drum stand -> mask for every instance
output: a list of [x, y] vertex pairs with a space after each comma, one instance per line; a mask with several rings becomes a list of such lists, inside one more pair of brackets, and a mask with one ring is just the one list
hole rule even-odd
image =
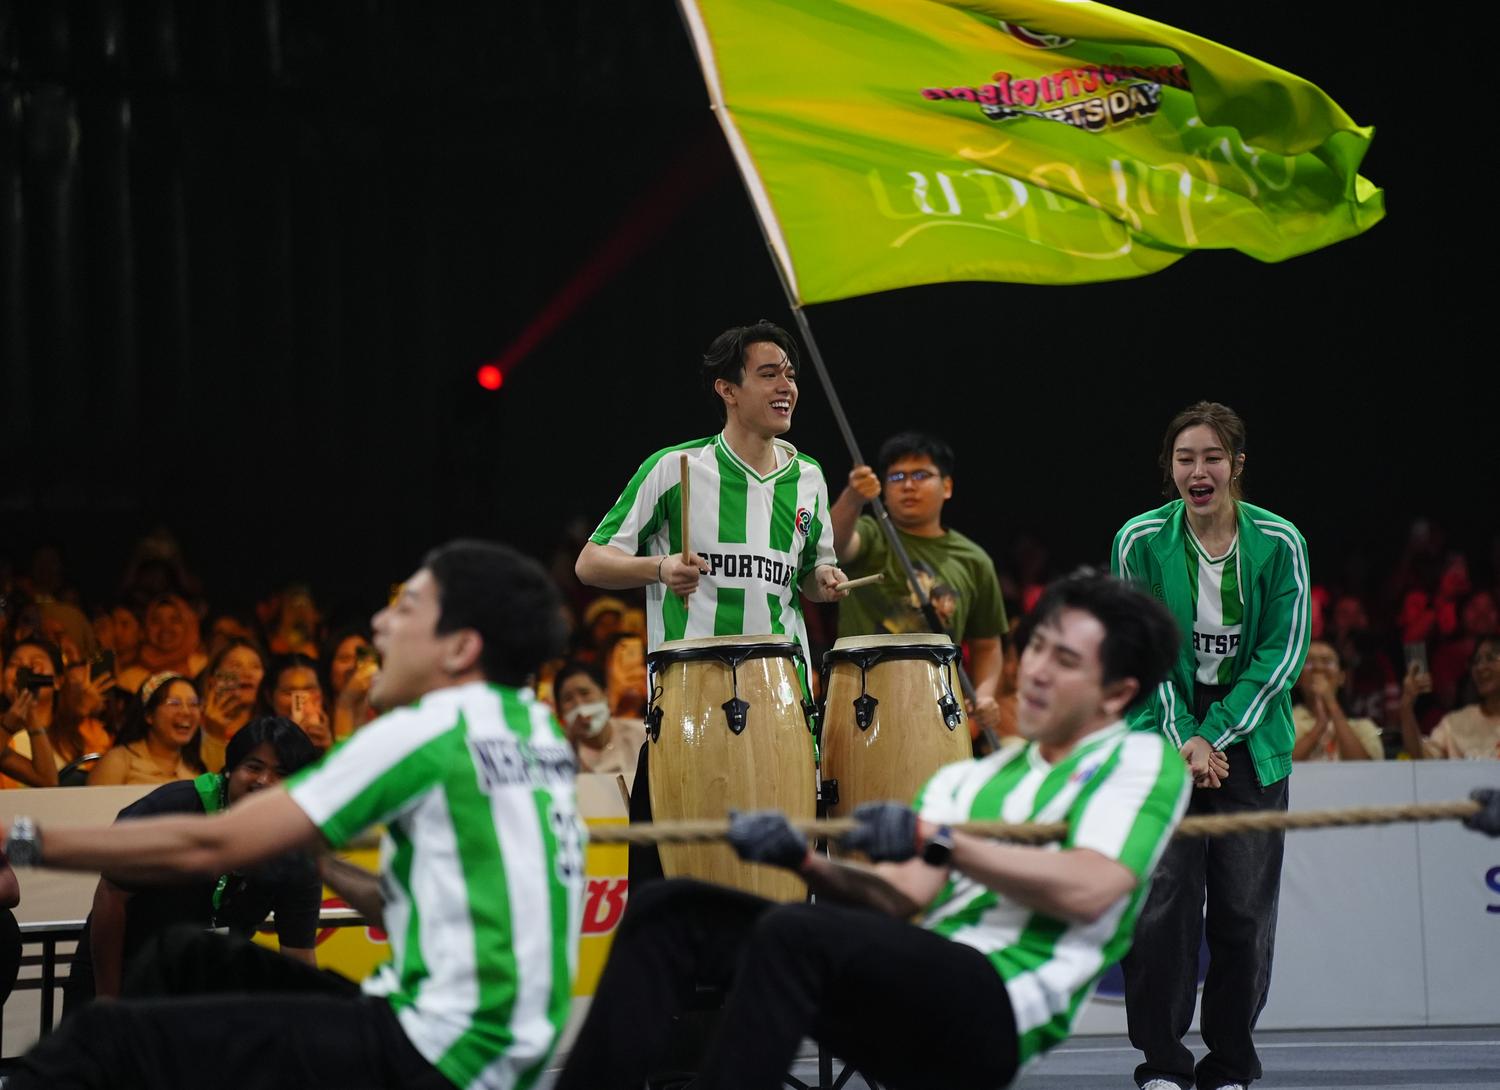
[[[843, 1090], [851, 1078], [859, 1073], [871, 1090], [882, 1090], [881, 1086], [850, 1063], [844, 1063], [836, 1079], [833, 1072], [835, 1058], [820, 1041], [818, 1047], [818, 1071], [816, 1084], [806, 1084], [788, 1072], [783, 1078], [783, 1085], [791, 1090]], [[827, 818], [828, 807], [838, 803], [838, 785], [836, 780], [819, 780], [817, 815], [820, 819]], [[815, 850], [827, 852], [827, 842], [821, 841], [815, 845]], [[809, 900], [813, 899], [809, 892]]]
[[784, 1085], [792, 1090], [842, 1090], [854, 1074], [859, 1073], [871, 1090], [883, 1090], [880, 1086], [866, 1075], [859, 1072], [850, 1064], [845, 1064], [836, 1080], [833, 1075], [834, 1058], [820, 1044], [818, 1051], [819, 1074], [817, 1085], [809, 1085], [789, 1074], [784, 1077]]

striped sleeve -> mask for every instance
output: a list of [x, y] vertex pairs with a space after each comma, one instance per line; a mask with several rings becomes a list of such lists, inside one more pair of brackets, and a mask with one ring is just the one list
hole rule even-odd
[[1268, 709], [1289, 690], [1299, 674], [1310, 642], [1310, 576], [1306, 544], [1298, 531], [1287, 522], [1256, 520], [1257, 530], [1278, 542], [1277, 559], [1270, 573], [1272, 584], [1261, 605], [1256, 634], [1257, 643], [1229, 693], [1211, 708], [1197, 732], [1219, 751], [1249, 735], [1264, 721]]
[[661, 493], [662, 474], [656, 471], [671, 448], [652, 454], [639, 468], [589, 539], [593, 544], [613, 546], [630, 555], [637, 555], [650, 537], [660, 526], [657, 511]]
[[1149, 581], [1144, 570], [1144, 565], [1134, 560], [1132, 554], [1138, 544], [1142, 546], [1161, 528], [1162, 521], [1152, 520], [1143, 524], [1132, 519], [1117, 532], [1110, 554], [1111, 572], [1115, 577], [1133, 582], [1149, 588]]
[[1101, 780], [1097, 788], [1080, 793], [1080, 810], [1074, 815], [1065, 847], [1088, 848], [1119, 862], [1142, 880], [1150, 874], [1187, 805], [1190, 789], [1186, 763], [1158, 735], [1132, 731], [1124, 736], [1116, 759], [1100, 772]]
[[969, 820], [972, 799], [964, 789], [969, 776], [976, 769], [976, 762], [969, 760], [947, 765], [939, 769], [918, 792], [913, 807], [921, 819], [938, 824], [950, 824]]
[[837, 565], [838, 561], [834, 548], [832, 522], [829, 516], [829, 502], [827, 485], [820, 466], [815, 462], [811, 464], [817, 475], [817, 521], [819, 529], [815, 550], [815, 565]]
[[[1178, 749], [1196, 732], [1197, 724], [1191, 713], [1191, 704], [1178, 693], [1169, 673], [1129, 716], [1130, 727], [1137, 730], [1158, 730]], [[1111, 571], [1116, 577], [1134, 582], [1151, 592], [1151, 583], [1147, 569], [1149, 561], [1138, 557], [1138, 551], [1145, 550], [1151, 538], [1160, 531], [1165, 522], [1162, 518], [1138, 518], [1130, 521], [1117, 533], [1111, 553]]]
[[434, 741], [450, 734], [462, 735], [462, 717], [431, 714], [418, 709], [401, 709], [373, 722], [330, 751], [324, 759], [294, 775], [287, 783], [288, 794], [316, 825], [330, 845], [337, 848], [371, 825], [388, 822], [395, 814], [439, 780], [451, 758], [451, 748]]

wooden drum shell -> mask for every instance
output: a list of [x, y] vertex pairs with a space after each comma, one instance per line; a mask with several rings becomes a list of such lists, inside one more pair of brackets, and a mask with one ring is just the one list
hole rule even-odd
[[[652, 656], [653, 712], [660, 710], [660, 732], [651, 744], [649, 778], [653, 820], [728, 818], [729, 810], [777, 809], [796, 821], [815, 817], [816, 783], [813, 743], [804, 712], [802, 687], [796, 668], [797, 647], [789, 638], [773, 636], [732, 636], [666, 642]], [[806, 884], [785, 869], [741, 862], [727, 844], [662, 845], [658, 846], [664, 874], [701, 879], [786, 903], [805, 900]], [[743, 731], [732, 731], [723, 705], [734, 697], [737, 686], [738, 698], [749, 703]], [[734, 668], [729, 664], [746, 650], [750, 653]]]
[[[962, 703], [955, 664], [938, 661], [945, 654], [957, 655], [949, 638], [934, 634], [903, 634], [843, 638], [825, 657], [825, 698], [821, 753], [823, 781], [838, 780], [838, 802], [828, 808], [828, 817], [848, 817], [861, 803], [892, 800], [910, 804], [919, 788], [943, 765], [973, 757], [967, 718], [950, 730], [938, 703], [948, 695]], [[879, 652], [880, 657], [865, 669], [864, 692], [878, 700], [867, 728], [858, 726], [854, 702], [861, 694], [861, 669], [850, 653]]]

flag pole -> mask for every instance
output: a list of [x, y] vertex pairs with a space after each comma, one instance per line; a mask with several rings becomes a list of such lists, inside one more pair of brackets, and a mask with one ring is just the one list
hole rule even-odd
[[[704, 73], [710, 103], [733, 154], [765, 244], [828, 400], [854, 465], [865, 463], [790, 276], [790, 251], [778, 247], [779, 231], [773, 236], [774, 211], [748, 157], [748, 153], [726, 109], [705, 27], [693, 0], [678, 0], [677, 6]], [[869, 501], [879, 525], [899, 563], [918, 602], [922, 614], [931, 631], [952, 638], [917, 577], [916, 570], [879, 496]], [[959, 657], [954, 660], [961, 691], [971, 707], [977, 705], [976, 691]], [[999, 749], [999, 739], [986, 727], [981, 732], [994, 749]]]
[[[854, 465], [866, 464], [803, 308], [793, 299], [787, 279], [782, 275], [783, 287], [787, 290], [788, 300], [817, 375], [826, 395]], [[932, 632], [953, 637], [947, 630], [919, 579], [913, 563], [889, 517], [889, 513], [880, 497], [876, 496], [868, 501], [875, 515], [876, 520], [901, 566], [908, 583], [913, 590], [924, 618]], [[974, 687], [961, 661], [955, 660], [961, 690], [971, 706], [978, 704]]]

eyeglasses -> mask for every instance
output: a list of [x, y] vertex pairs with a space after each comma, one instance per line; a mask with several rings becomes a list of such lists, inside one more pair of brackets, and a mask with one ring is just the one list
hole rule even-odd
[[167, 708], [176, 709], [187, 708], [195, 711], [201, 709], [201, 701], [194, 699], [184, 700], [180, 698], [168, 698], [162, 701], [162, 706]]
[[900, 484], [909, 478], [918, 484], [941, 475], [933, 470], [919, 469], [910, 472], [902, 471], [889, 472], [886, 476], [886, 481], [891, 484]]

